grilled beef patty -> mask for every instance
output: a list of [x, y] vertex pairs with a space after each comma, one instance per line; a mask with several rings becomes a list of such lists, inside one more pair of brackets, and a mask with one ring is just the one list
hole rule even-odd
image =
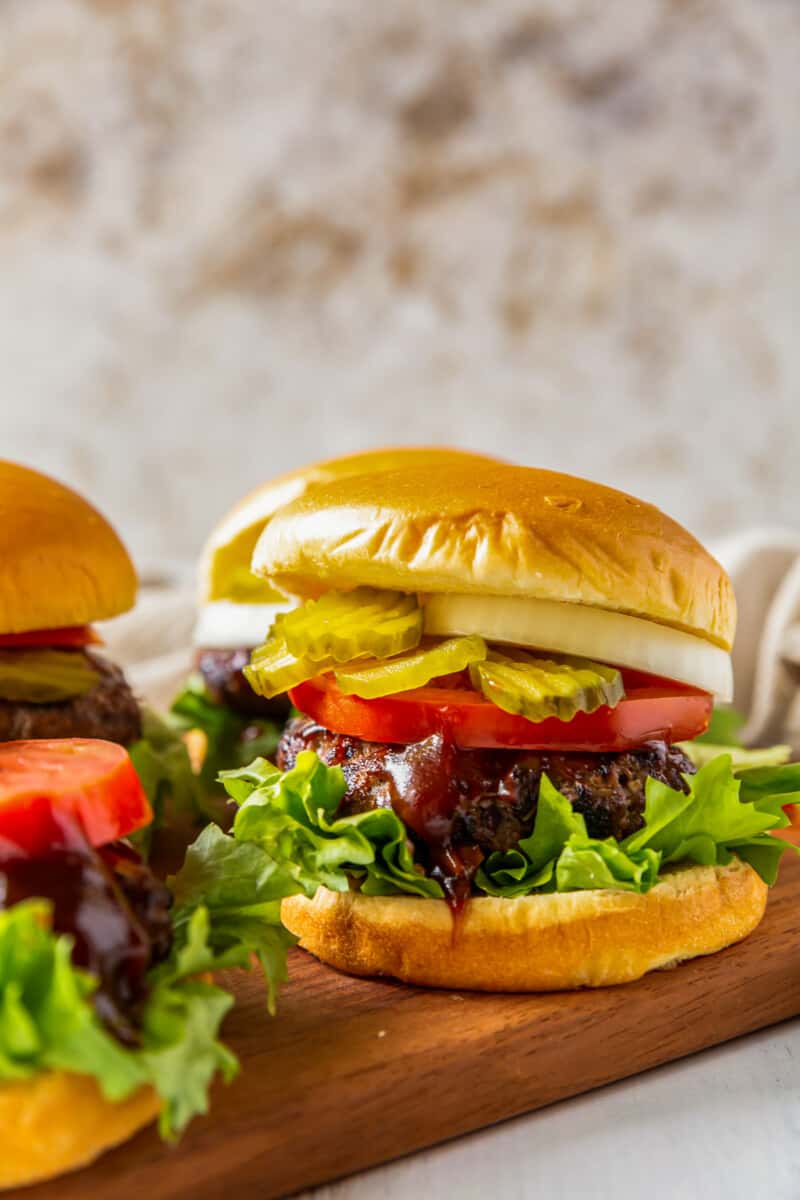
[[495, 850], [506, 851], [533, 831], [541, 775], [546, 773], [555, 787], [569, 799], [574, 809], [583, 814], [590, 837], [622, 839], [642, 827], [646, 778], [653, 777], [676, 789], [687, 790], [683, 774], [695, 771], [689, 759], [677, 748], [658, 741], [631, 752], [594, 754], [508, 750], [460, 750], [437, 735], [407, 746], [372, 743], [327, 731], [308, 718], [297, 718], [288, 723], [278, 747], [278, 766], [289, 769], [302, 749], [312, 750], [328, 765], [341, 765], [348, 786], [338, 814], [344, 815], [380, 807], [393, 807], [407, 827], [426, 872], [439, 879], [448, 894], [462, 900], [481, 861]]
[[51, 703], [26, 703], [0, 699], [0, 741], [78, 737], [101, 738], [127, 746], [141, 736], [141, 719], [138, 704], [120, 668], [104, 657], [90, 650], [72, 651], [85, 656], [100, 675], [98, 683], [90, 691], [67, 700]]
[[256, 694], [244, 676], [243, 669], [249, 662], [251, 650], [246, 647], [232, 650], [220, 649], [200, 649], [195, 656], [195, 666], [202, 676], [207, 689], [215, 703], [227, 707], [244, 716], [268, 718], [283, 723], [289, 715], [290, 705], [286, 696], [279, 696], [272, 699], [267, 699]]

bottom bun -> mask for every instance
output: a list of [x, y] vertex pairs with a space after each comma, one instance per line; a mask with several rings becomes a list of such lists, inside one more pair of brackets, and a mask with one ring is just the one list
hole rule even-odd
[[484, 897], [471, 899], [456, 925], [445, 902], [404, 896], [377, 897], [320, 888], [312, 900], [297, 895], [282, 901], [282, 920], [306, 950], [338, 969], [355, 975], [384, 975], [425, 986], [492, 991], [547, 991], [618, 984], [636, 980], [647, 972], [719, 950], [749, 935], [764, 914], [768, 888], [752, 868], [737, 859], [727, 866], [681, 868], [667, 871], [657, 885], [645, 895], [603, 890], [537, 895], [515, 899]]
[[0, 1189], [31, 1184], [89, 1164], [103, 1152], [127, 1139], [157, 1116], [160, 1108], [158, 1097], [150, 1088], [143, 1088], [123, 1102], [113, 1103], [104, 1099], [95, 1081], [91, 1077], [58, 1071], [47, 1071], [27, 1080], [0, 1085]]

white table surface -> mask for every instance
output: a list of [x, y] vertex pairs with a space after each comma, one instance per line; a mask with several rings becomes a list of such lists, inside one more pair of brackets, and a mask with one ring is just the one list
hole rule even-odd
[[[800, 1195], [800, 1018], [706, 1052], [334, 1184], [305, 1193], [305, 1200], [412, 1200], [453, 1197], [459, 1200], [617, 1200], [634, 1195], [653, 1200], [761, 1200], [796, 1200]], [[436, 1104], [435, 1096], [421, 1097], [420, 1120], [424, 1120], [425, 1104]], [[342, 1119], [359, 1120], [355, 1111]]]

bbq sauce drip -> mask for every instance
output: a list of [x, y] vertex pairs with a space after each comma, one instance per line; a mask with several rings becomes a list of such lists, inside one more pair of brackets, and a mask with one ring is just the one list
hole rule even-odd
[[[484, 856], [476, 846], [454, 844], [453, 836], [454, 817], [461, 795], [457, 767], [460, 753], [453, 743], [439, 733], [415, 744], [395, 748], [381, 744], [360, 743], [367, 754], [359, 762], [359, 773], [371, 778], [378, 806], [392, 808], [404, 823], [428, 875], [440, 883], [454, 915], [461, 912], [471, 892], [473, 878]], [[334, 752], [324, 757], [331, 765], [340, 765], [348, 779], [348, 738], [337, 740]], [[344, 801], [347, 811], [358, 811], [358, 800], [352, 796]]]
[[382, 767], [391, 781], [392, 807], [414, 837], [428, 859], [428, 874], [440, 883], [451, 906], [456, 911], [462, 908], [470, 894], [472, 877], [481, 859], [472, 866], [452, 843], [453, 814], [458, 802], [458, 793], [454, 786], [456, 753], [455, 746], [441, 735], [435, 735], [408, 748], [405, 753], [386, 755]]
[[[169, 951], [169, 934], [165, 938], [164, 914], [168, 915], [168, 894], [127, 847], [108, 847], [101, 853], [71, 836], [68, 845], [52, 849], [46, 856], [33, 859], [10, 852], [0, 855], [0, 910], [30, 898], [41, 898], [51, 901], [53, 930], [73, 937], [72, 962], [85, 969], [99, 981], [92, 1001], [101, 1020], [121, 1042], [134, 1046], [138, 1041], [139, 1017], [148, 993], [146, 975], [154, 960]], [[135, 909], [137, 888], [147, 901], [156, 935], [154, 940]]]

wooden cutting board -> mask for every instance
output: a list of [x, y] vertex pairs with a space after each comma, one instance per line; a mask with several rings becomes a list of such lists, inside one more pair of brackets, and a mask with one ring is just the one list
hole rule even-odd
[[216, 1200], [221, 1197], [269, 1199], [345, 1175], [662, 1064], [800, 1013], [800, 861], [786, 857], [761, 926], [748, 940], [717, 955], [649, 976], [636, 984], [602, 990], [534, 996], [454, 993], [344, 977], [295, 950], [290, 961], [291, 981], [282, 993], [277, 1019], [266, 1016], [259, 987], [250, 976], [229, 974], [240, 1003], [225, 1025], [226, 1038], [242, 1060], [243, 1072], [231, 1086], [215, 1088], [211, 1116], [195, 1122], [177, 1149], [165, 1148], [151, 1128], [83, 1172], [24, 1192], [25, 1200], [84, 1200], [88, 1196], [128, 1200]]

